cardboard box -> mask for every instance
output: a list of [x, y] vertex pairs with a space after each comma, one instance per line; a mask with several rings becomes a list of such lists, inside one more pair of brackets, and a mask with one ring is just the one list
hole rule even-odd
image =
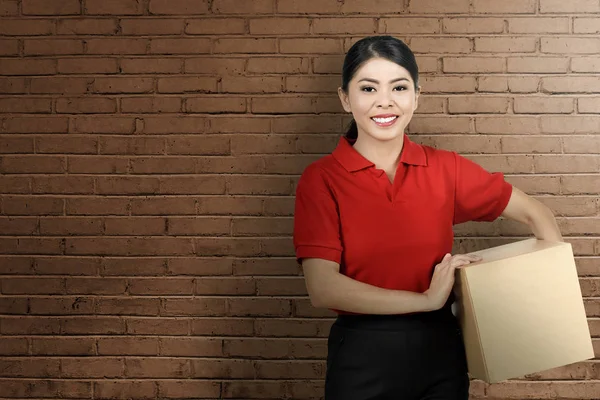
[[589, 359], [595, 357], [571, 245], [567, 243], [541, 241], [536, 238], [471, 253], [481, 255], [484, 260], [458, 269], [455, 289], [457, 310], [457, 316], [461, 323], [470, 376], [491, 383], [535, 373]]

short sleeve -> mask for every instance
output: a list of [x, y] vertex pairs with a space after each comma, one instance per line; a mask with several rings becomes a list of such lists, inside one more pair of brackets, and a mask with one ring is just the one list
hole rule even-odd
[[465, 158], [455, 153], [455, 168], [456, 173], [455, 178], [455, 201], [454, 224], [457, 224], [470, 221], [492, 221], [499, 217], [506, 207], [511, 196], [512, 192], [512, 186], [506, 182], [502, 173], [490, 173], [476, 163]]
[[340, 219], [336, 201], [320, 170], [317, 166], [311, 165], [303, 173], [297, 185], [295, 204], [293, 240], [297, 259], [300, 264], [303, 258], [320, 258], [341, 263], [342, 248], [340, 236]]

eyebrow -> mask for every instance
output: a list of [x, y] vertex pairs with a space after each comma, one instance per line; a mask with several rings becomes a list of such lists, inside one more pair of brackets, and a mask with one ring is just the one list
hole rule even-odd
[[[378, 84], [381, 83], [377, 80], [372, 78], [364, 78], [358, 81], [359, 82], [366, 81]], [[406, 78], [402, 77], [394, 79], [390, 81], [389, 82], [389, 83], [393, 83], [401, 81], [410, 81]]]

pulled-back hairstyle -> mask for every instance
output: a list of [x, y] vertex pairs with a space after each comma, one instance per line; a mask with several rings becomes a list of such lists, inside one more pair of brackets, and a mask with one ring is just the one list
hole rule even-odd
[[[404, 68], [408, 71], [414, 83], [416, 92], [418, 85], [418, 67], [413, 53], [405, 43], [398, 39], [391, 36], [371, 36], [362, 39], [353, 44], [346, 55], [344, 61], [342, 73], [342, 90], [347, 93], [349, 84], [359, 68], [366, 62], [373, 58], [382, 58], [391, 61]], [[358, 131], [356, 123], [353, 119], [345, 135], [349, 139], [355, 140], [358, 135]]]

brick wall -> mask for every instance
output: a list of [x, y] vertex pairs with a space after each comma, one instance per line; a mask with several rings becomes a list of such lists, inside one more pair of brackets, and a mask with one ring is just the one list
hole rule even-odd
[[[563, 234], [574, 247], [596, 352], [600, 354], [600, 199], [600, 3], [596, 0], [412, 0], [58, 0], [0, 0], [0, 398], [123, 399], [231, 398], [242, 399], [305, 399], [321, 397], [327, 336], [332, 314], [310, 307], [291, 242], [294, 184], [305, 166], [333, 149], [347, 121], [336, 97], [343, 52], [358, 38], [375, 33], [389, 33], [406, 41], [417, 54], [422, 73], [423, 101], [409, 129], [416, 141], [458, 151], [491, 170], [506, 172], [508, 181], [546, 203], [556, 212]], [[600, 362], [590, 361], [497, 385], [473, 382], [472, 399], [598, 399], [600, 395]], [[529, 234], [522, 226], [500, 221], [457, 226], [457, 252], [502, 243]]]

